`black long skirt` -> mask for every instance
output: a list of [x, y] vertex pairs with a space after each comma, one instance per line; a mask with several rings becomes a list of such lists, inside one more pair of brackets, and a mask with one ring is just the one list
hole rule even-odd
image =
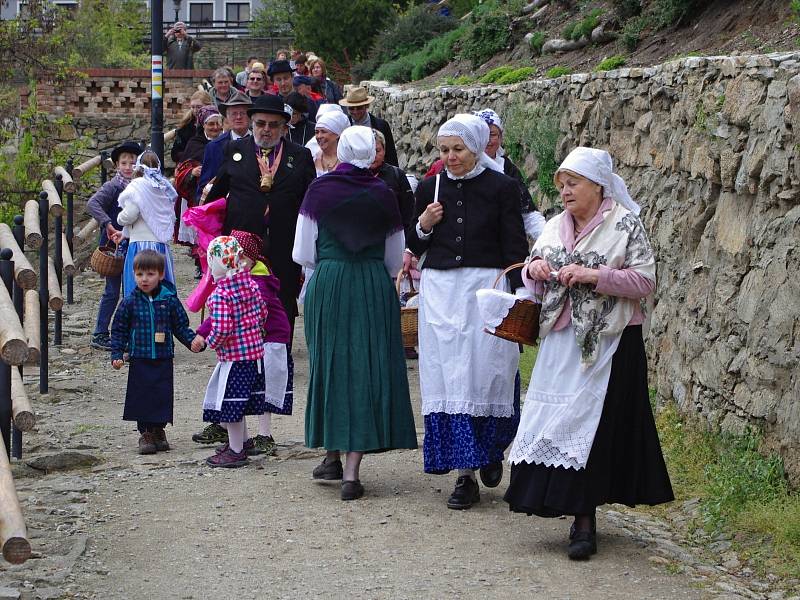
[[610, 503], [621, 503], [632, 507], [638, 504], [655, 505], [675, 500], [661, 449], [648, 395], [647, 365], [641, 325], [626, 327], [613, 357], [609, 383], [600, 420], [586, 467], [579, 470], [526, 463], [512, 465], [510, 484], [504, 498], [512, 511], [545, 517], [592, 514], [597, 506]]
[[151, 359], [131, 358], [129, 364], [128, 383], [123, 416], [123, 420], [153, 423], [172, 423], [174, 402], [173, 387], [173, 358]]

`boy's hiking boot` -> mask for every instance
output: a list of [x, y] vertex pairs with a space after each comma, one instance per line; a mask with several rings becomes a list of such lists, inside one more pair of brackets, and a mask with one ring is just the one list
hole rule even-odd
[[205, 444], [224, 443], [228, 443], [228, 434], [226, 430], [218, 424], [214, 423], [211, 423], [200, 432], [192, 435], [192, 440], [195, 442]]
[[276, 451], [276, 444], [272, 436], [258, 435], [247, 440], [244, 445], [244, 448], [248, 456], [252, 456], [256, 455], [265, 454], [269, 456], [274, 455]]
[[139, 454], [144, 455], [148, 455], [155, 454], [157, 451], [154, 435], [149, 432], [145, 432], [141, 434], [138, 444], [138, 450]]
[[166, 451], [170, 450], [170, 446], [168, 442], [165, 434], [165, 430], [163, 429], [155, 429], [152, 433], [157, 451]]
[[211, 467], [234, 468], [245, 466], [249, 461], [244, 450], [238, 453], [234, 451], [229, 447], [219, 453], [207, 458], [206, 461]]
[[105, 333], [93, 334], [90, 344], [91, 347], [97, 349], [107, 351], [111, 351], [112, 347], [110, 338], [109, 334]]

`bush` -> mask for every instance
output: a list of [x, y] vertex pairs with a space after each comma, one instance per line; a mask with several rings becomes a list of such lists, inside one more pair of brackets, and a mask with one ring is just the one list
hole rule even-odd
[[620, 55], [616, 55], [607, 58], [602, 61], [595, 67], [594, 71], [598, 72], [612, 70], [624, 66], [626, 60], [624, 56]]
[[600, 17], [604, 12], [600, 9], [594, 9], [588, 15], [575, 25], [570, 39], [575, 41], [579, 40], [583, 37], [590, 38], [592, 32], [600, 23]]
[[504, 136], [504, 146], [512, 161], [519, 165], [523, 165], [528, 154], [533, 153], [538, 163], [537, 183], [542, 195], [553, 198], [557, 196], [558, 192], [553, 182], [553, 176], [557, 168], [555, 156], [560, 134], [557, 117], [552, 108], [540, 105], [530, 106], [518, 104], [508, 112]]
[[621, 39], [623, 44], [629, 51], [633, 51], [637, 47], [641, 37], [641, 32], [645, 29], [650, 26], [650, 17], [643, 15], [639, 15], [628, 20], [623, 27], [623, 31]]
[[555, 66], [551, 68], [546, 72], [546, 77], [551, 78], [556, 78], [570, 74], [572, 72], [570, 68], [562, 66]]
[[374, 79], [381, 80], [386, 80], [393, 83], [402, 83], [411, 81], [411, 74], [414, 67], [415, 66], [411, 56], [404, 56], [384, 64], [373, 74]]
[[630, 18], [639, 15], [642, 10], [642, 6], [640, 0], [613, 0], [614, 11], [620, 21], [625, 21]]
[[413, 7], [399, 18], [392, 27], [378, 34], [374, 44], [366, 59], [354, 66], [353, 73], [356, 80], [369, 79], [380, 65], [421, 49], [427, 42], [448, 31], [452, 30], [457, 26], [457, 22], [454, 18], [442, 15], [426, 6], [422, 5]]
[[535, 32], [529, 41], [530, 46], [533, 51], [537, 54], [541, 54], [542, 48], [546, 40], [546, 34], [543, 32]]
[[506, 48], [510, 37], [510, 17], [502, 11], [494, 0], [490, 0], [475, 8], [470, 18], [471, 26], [463, 41], [461, 52], [461, 57], [471, 61], [473, 66], [476, 67]]
[[514, 71], [514, 68], [510, 66], [501, 66], [493, 69], [489, 71], [478, 80], [482, 83], [489, 84], [496, 83], [505, 75]]
[[498, 79], [497, 84], [499, 85], [514, 84], [529, 79], [536, 70], [532, 67], [522, 67], [507, 73]]
[[707, 3], [702, 0], [655, 0], [652, 11], [655, 17], [656, 27], [659, 29], [674, 25], [678, 25], [682, 22], [700, 13], [705, 8]]
[[423, 78], [448, 64], [452, 58], [455, 45], [467, 29], [463, 25], [457, 29], [453, 30], [431, 40], [421, 49], [409, 54], [401, 56], [397, 59], [381, 65], [374, 74], [374, 78], [387, 80], [396, 83], [402, 83]]
[[578, 24], [577, 22], [571, 22], [566, 25], [562, 31], [562, 35], [563, 39], [568, 40], [573, 39], [573, 35], [576, 28], [577, 28]]

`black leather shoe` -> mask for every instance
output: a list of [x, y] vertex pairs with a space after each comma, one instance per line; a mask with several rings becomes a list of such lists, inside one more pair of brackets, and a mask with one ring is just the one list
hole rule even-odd
[[329, 462], [325, 460], [316, 467], [314, 469], [312, 473], [313, 479], [332, 480], [341, 480], [343, 477], [343, 468], [340, 458]]
[[502, 461], [499, 461], [480, 468], [479, 472], [481, 481], [486, 488], [493, 488], [498, 486], [502, 479], [503, 471], [503, 465]]
[[447, 502], [447, 507], [456, 510], [463, 510], [471, 508], [473, 504], [480, 502], [479, 488], [477, 482], [467, 475], [458, 477], [458, 478], [453, 492]]
[[341, 498], [344, 502], [361, 498], [364, 494], [364, 488], [360, 481], [361, 480], [351, 480], [349, 481], [343, 481], [341, 489]]
[[592, 514], [591, 525], [591, 529], [588, 531], [583, 530], [577, 531], [574, 522], [570, 529], [569, 539], [570, 541], [567, 554], [570, 559], [575, 560], [584, 560], [597, 553], [596, 532], [596, 523], [595, 516]]

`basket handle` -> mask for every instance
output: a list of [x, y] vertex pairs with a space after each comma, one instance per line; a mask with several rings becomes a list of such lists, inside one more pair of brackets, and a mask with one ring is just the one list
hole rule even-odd
[[400, 292], [400, 285], [404, 274], [407, 278], [410, 286], [410, 291], [415, 292], [414, 284], [410, 272], [405, 272], [401, 269], [396, 278], [396, 290], [399, 296]]
[[515, 263], [506, 268], [503, 272], [498, 275], [493, 285], [493, 289], [496, 289], [498, 282], [506, 275], [511, 271], [518, 268], [524, 267], [526, 263]]

